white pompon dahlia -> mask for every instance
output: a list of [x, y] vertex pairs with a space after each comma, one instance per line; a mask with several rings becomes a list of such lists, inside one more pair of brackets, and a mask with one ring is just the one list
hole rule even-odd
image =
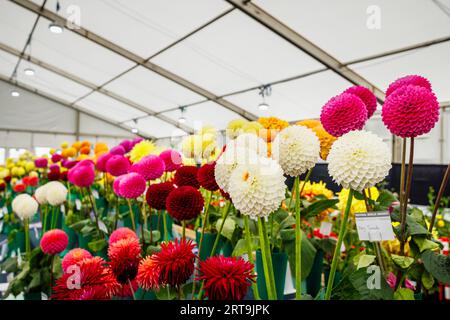
[[67, 197], [68, 191], [67, 189], [61, 182], [57, 181], [51, 181], [45, 185], [46, 187], [46, 192], [45, 190], [47, 202], [51, 205], [56, 206], [60, 205], [65, 202]]
[[279, 132], [272, 145], [272, 157], [279, 162], [285, 174], [294, 177], [298, 176], [304, 173], [315, 165], [319, 158], [320, 152], [320, 141], [314, 132], [309, 128], [302, 126], [295, 125], [286, 128]]
[[14, 199], [12, 203], [12, 208], [13, 210], [21, 219], [30, 218], [38, 211], [38, 202], [28, 194], [21, 194], [14, 198]]
[[240, 147], [231, 147], [227, 144], [226, 151], [217, 159], [214, 173], [216, 182], [220, 188], [224, 191], [228, 193], [228, 185], [231, 174], [238, 164], [258, 164], [259, 158], [255, 151], [251, 149]]
[[245, 133], [241, 134], [235, 139], [231, 141], [227, 144], [227, 148], [230, 147], [230, 148], [234, 147], [239, 148], [245, 148], [253, 150], [259, 155], [265, 157], [267, 156], [267, 144], [263, 139], [252, 133]]
[[282, 168], [275, 160], [267, 158], [261, 158], [257, 164], [238, 164], [231, 174], [229, 182], [229, 193], [235, 207], [243, 214], [248, 215], [253, 218], [261, 217], [265, 217], [279, 208], [283, 199], [285, 199], [285, 192], [286, 186]]
[[47, 184], [39, 187], [35, 190], [34, 197], [38, 202], [38, 203], [42, 205], [48, 203], [46, 194], [47, 190]]
[[350, 188], [360, 192], [364, 189], [371, 187], [382, 180], [387, 176], [391, 166], [391, 156], [390, 151], [386, 143], [385, 144], [379, 136], [367, 131], [351, 131], [338, 138], [332, 146], [327, 161], [329, 162], [328, 169], [330, 175], [336, 183], [341, 184], [346, 190]]

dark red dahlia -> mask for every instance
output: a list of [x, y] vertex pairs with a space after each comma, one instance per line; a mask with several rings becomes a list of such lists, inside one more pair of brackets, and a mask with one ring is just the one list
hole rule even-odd
[[126, 284], [130, 281], [134, 280], [137, 274], [139, 265], [141, 258], [141, 248], [139, 242], [139, 240], [131, 237], [116, 241], [108, 247], [108, 256], [110, 260], [110, 265], [112, 273], [120, 284]]
[[229, 194], [223, 190], [221, 189], [219, 189], [220, 192], [222, 196], [223, 197], [227, 200], [231, 201], [231, 198]]
[[196, 188], [189, 186], [185, 186], [183, 187], [177, 188], [172, 191], [167, 198], [166, 203], [166, 207], [168, 212], [171, 217], [179, 221], [184, 220], [190, 220], [197, 217], [201, 212], [203, 208], [204, 204], [204, 200], [202, 195]]
[[151, 184], [148, 188], [146, 194], [146, 200], [149, 206], [157, 210], [166, 210], [166, 201], [169, 194], [175, 189], [174, 185], [170, 182], [162, 182], [164, 183]]
[[256, 276], [252, 274], [253, 264], [242, 259], [243, 258], [232, 257], [216, 256], [200, 262], [198, 281], [205, 280], [204, 284], [205, 296], [211, 300], [242, 300], [245, 296], [255, 277]]
[[48, 180], [51, 181], [56, 181], [60, 179], [60, 172], [58, 171], [49, 171], [47, 175]]
[[191, 186], [197, 189], [201, 186], [200, 185], [197, 179], [197, 175], [198, 169], [196, 166], [181, 166], [175, 173], [173, 182], [176, 186], [180, 187], [185, 186]]
[[56, 300], [107, 300], [117, 293], [120, 286], [114, 277], [106, 262], [101, 257], [91, 257], [83, 260], [77, 263], [78, 269], [74, 267], [73, 272], [64, 273], [56, 282], [56, 285], [53, 287], [51, 299]]
[[194, 270], [195, 254], [191, 251], [194, 249], [194, 245], [191, 240], [186, 241], [185, 239], [181, 240], [176, 239], [174, 242], [164, 243], [161, 244], [161, 251], [153, 255], [153, 260], [157, 267], [159, 272], [159, 283], [162, 285], [178, 286], [186, 282], [191, 276]]
[[216, 162], [213, 162], [205, 164], [198, 170], [197, 176], [197, 179], [202, 187], [207, 190], [211, 191], [215, 191], [219, 189], [219, 187], [216, 182], [214, 173]]

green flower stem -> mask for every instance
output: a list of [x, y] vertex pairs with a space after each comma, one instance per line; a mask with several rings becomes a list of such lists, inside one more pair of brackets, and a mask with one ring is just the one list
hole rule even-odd
[[[99, 220], [96, 206], [95, 202], [95, 199], [93, 198], [92, 191], [91, 187], [89, 185], [88, 190], [88, 197], [91, 203], [92, 209], [93, 210], [96, 224], [96, 228], [98, 233], [100, 237], [104, 238], [104, 236], [103, 232], [100, 231], [99, 226]], [[134, 231], [136, 231], [135, 229], [134, 227]]]
[[[253, 253], [252, 246], [251, 234], [249, 224], [249, 220], [248, 216], [244, 216], [244, 226], [245, 238], [247, 246], [247, 249], [248, 261], [254, 265]], [[255, 299], [256, 300], [260, 300], [259, 290], [258, 289], [257, 284], [256, 282], [252, 282], [252, 288]]]
[[186, 229], [186, 221], [184, 220], [182, 220], [182, 239], [185, 240], [186, 240], [186, 231], [185, 233]]
[[133, 300], [136, 300], [135, 292], [134, 291], [133, 286], [130, 279], [128, 279], [128, 283], [131, 291]]
[[307, 181], [308, 181], [310, 176], [312, 172], [312, 169], [310, 169], [307, 174], [302, 185], [300, 189], [300, 180], [299, 176], [296, 177], [294, 182], [295, 188], [298, 192], [295, 193], [296, 198], [295, 205], [295, 217], [296, 221], [295, 228], [295, 238], [296, 236], [295, 249], [296, 260], [295, 269], [295, 278], [296, 296], [296, 300], [301, 300], [301, 294], [302, 296], [301, 287], [301, 283], [302, 279], [301, 274], [301, 266], [302, 262], [301, 255], [302, 235], [301, 224], [301, 217], [300, 213], [301, 201], [301, 194]]
[[129, 207], [130, 217], [132, 224], [133, 231], [137, 232], [136, 231], [136, 226], [134, 217], [134, 213], [132, 209], [131, 200], [129, 199], [127, 199], [128, 207]]
[[43, 215], [43, 219], [42, 224], [43, 222], [42, 229], [42, 234], [44, 234], [47, 230], [47, 225], [48, 211], [48, 207], [49, 206], [45, 205], [45, 210]]
[[57, 207], [53, 206], [52, 209], [51, 227], [51, 229], [55, 229], [56, 227], [57, 222], [57, 218], [58, 212]]
[[335, 249], [334, 253], [330, 272], [327, 286], [325, 296], [325, 300], [330, 300], [332, 288], [334, 283], [334, 280], [338, 262], [340, 257], [341, 248], [344, 236], [345, 236], [348, 219], [353, 197], [353, 189], [350, 189], [348, 195], [347, 202], [343, 218], [342, 219], [338, 239]]
[[262, 257], [264, 273], [266, 284], [268, 296], [268, 300], [277, 300], [276, 288], [275, 284], [273, 267], [272, 260], [267, 232], [266, 223], [264, 218], [258, 218], [258, 227], [260, 240]]
[[26, 250], [26, 257], [28, 261], [31, 255], [31, 250], [29, 234], [29, 218], [25, 218], [24, 221], [25, 242]]
[[164, 236], [164, 241], [167, 243], [169, 240], [168, 228], [167, 223], [167, 213], [165, 212], [161, 212], [163, 219]]

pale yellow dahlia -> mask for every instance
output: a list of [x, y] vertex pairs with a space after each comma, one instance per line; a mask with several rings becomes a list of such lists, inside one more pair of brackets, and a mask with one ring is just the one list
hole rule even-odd
[[304, 173], [315, 165], [319, 158], [320, 148], [320, 141], [312, 130], [302, 126], [295, 125], [283, 129], [277, 136], [272, 144], [272, 158], [278, 161], [286, 174], [295, 177]]
[[285, 198], [285, 178], [283, 175], [283, 171], [277, 162], [268, 158], [263, 158], [256, 164], [240, 164], [235, 168], [230, 177], [229, 184], [229, 193], [234, 205], [240, 212], [253, 218], [265, 217], [279, 208], [282, 202]]
[[256, 135], [252, 133], [244, 133], [242, 134], [241, 134], [235, 139], [231, 141], [227, 144], [227, 148], [247, 148], [255, 151], [258, 155], [263, 156], [267, 156], [267, 145], [265, 141]]
[[387, 175], [391, 167], [391, 157], [389, 148], [380, 138], [371, 132], [363, 131], [352, 131], [345, 134], [336, 140], [331, 148], [328, 158], [328, 171], [333, 180], [345, 188], [350, 188], [360, 192], [364, 189], [371, 187], [384, 179]]
[[249, 121], [244, 124], [242, 128], [243, 133], [252, 133], [257, 135], [259, 134], [259, 130], [264, 128], [259, 122], [255, 121]]
[[226, 134], [228, 138], [233, 139], [243, 132], [242, 128], [248, 121], [244, 119], [236, 119], [229, 122], [226, 129]]

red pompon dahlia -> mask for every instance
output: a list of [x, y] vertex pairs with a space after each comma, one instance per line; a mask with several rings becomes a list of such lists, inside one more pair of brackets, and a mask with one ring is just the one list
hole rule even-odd
[[25, 191], [26, 189], [26, 185], [23, 183], [16, 183], [13, 188], [13, 191], [17, 193], [20, 193]]
[[382, 108], [382, 121], [393, 134], [403, 138], [412, 137], [416, 137], [429, 132], [435, 125], [439, 118], [439, 104], [436, 97], [433, 92], [423, 87], [412, 85], [408, 85], [399, 88], [387, 97]]
[[360, 130], [363, 128], [366, 121], [368, 112], [365, 103], [360, 98], [353, 94], [343, 93], [332, 98], [323, 106], [320, 117], [320, 120], [325, 130], [334, 137], [339, 137], [348, 132], [355, 130]]
[[92, 257], [91, 253], [84, 249], [80, 248], [74, 248], [67, 253], [62, 260], [61, 264], [62, 266], [63, 271], [66, 272], [68, 271], [69, 267], [77, 265], [78, 263], [79, 262], [85, 259], [92, 258]]
[[175, 189], [174, 185], [170, 182], [159, 183], [150, 185], [147, 190], [146, 195], [146, 200], [149, 206], [157, 210], [166, 210], [166, 202], [167, 198], [171, 192]]
[[168, 212], [171, 217], [179, 221], [184, 220], [190, 220], [197, 217], [201, 212], [203, 208], [204, 204], [204, 200], [202, 195], [197, 189], [190, 186], [185, 186], [173, 190], [167, 198], [166, 203], [166, 207]]
[[138, 271], [138, 274], [136, 278], [138, 283], [140, 287], [146, 290], [154, 290], [159, 288], [159, 270], [154, 260], [154, 256], [147, 256], [145, 259], [141, 260]]
[[198, 169], [196, 166], [181, 166], [176, 172], [174, 176], [174, 180], [173, 181], [176, 186], [180, 187], [185, 186], [189, 186], [193, 187], [197, 189], [201, 186], [200, 185], [197, 179], [197, 175]]
[[176, 238], [174, 242], [164, 243], [161, 244], [161, 251], [153, 255], [153, 259], [159, 271], [159, 283], [162, 285], [178, 286], [186, 282], [191, 276], [194, 270], [195, 255], [192, 251], [195, 247], [191, 240], [186, 241], [185, 239], [180, 240]]
[[204, 284], [205, 296], [210, 300], [242, 300], [245, 296], [255, 277], [256, 276], [252, 274], [253, 264], [242, 259], [243, 258], [232, 257], [216, 256], [200, 262], [199, 269], [199, 274], [197, 281], [205, 280]]
[[353, 86], [344, 91], [344, 93], [348, 93], [353, 94], [357, 96], [365, 103], [368, 113], [367, 117], [368, 119], [372, 117], [372, 116], [376, 110], [377, 106], [377, 100], [375, 95], [368, 88], [361, 86]]
[[54, 300], [105, 300], [109, 299], [119, 291], [120, 285], [116, 280], [106, 262], [101, 257], [94, 257], [90, 258], [84, 259], [77, 263], [78, 269], [74, 268], [73, 272], [64, 273], [60, 279], [56, 280], [56, 285], [53, 287], [51, 299]]
[[202, 187], [207, 190], [211, 191], [215, 191], [219, 189], [219, 187], [216, 182], [215, 177], [215, 173], [214, 173], [216, 162], [211, 162], [213, 163], [208, 163], [203, 165], [198, 171], [197, 175], [197, 179]]
[[106, 163], [106, 168], [107, 172], [114, 176], [119, 176], [127, 173], [131, 165], [129, 159], [121, 155], [112, 155], [108, 161]]
[[41, 239], [40, 244], [42, 251], [47, 254], [51, 255], [55, 255], [65, 250], [68, 244], [68, 235], [62, 230], [58, 229], [54, 229], [44, 233]]
[[125, 227], [121, 227], [112, 232], [109, 238], [109, 245], [111, 245], [120, 240], [127, 239], [127, 238], [138, 239], [138, 237], [136, 233], [132, 230], [128, 228]]
[[408, 75], [398, 79], [391, 83], [386, 91], [386, 99], [392, 93], [398, 89], [399, 88], [408, 85], [413, 85], [422, 87], [430, 91], [432, 91], [431, 84], [428, 79], [418, 75]]
[[120, 284], [124, 284], [130, 281], [134, 280], [137, 274], [139, 265], [141, 258], [141, 247], [138, 239], [133, 238], [129, 237], [115, 242], [109, 246], [108, 251], [108, 256], [110, 260], [110, 265], [112, 273]]

